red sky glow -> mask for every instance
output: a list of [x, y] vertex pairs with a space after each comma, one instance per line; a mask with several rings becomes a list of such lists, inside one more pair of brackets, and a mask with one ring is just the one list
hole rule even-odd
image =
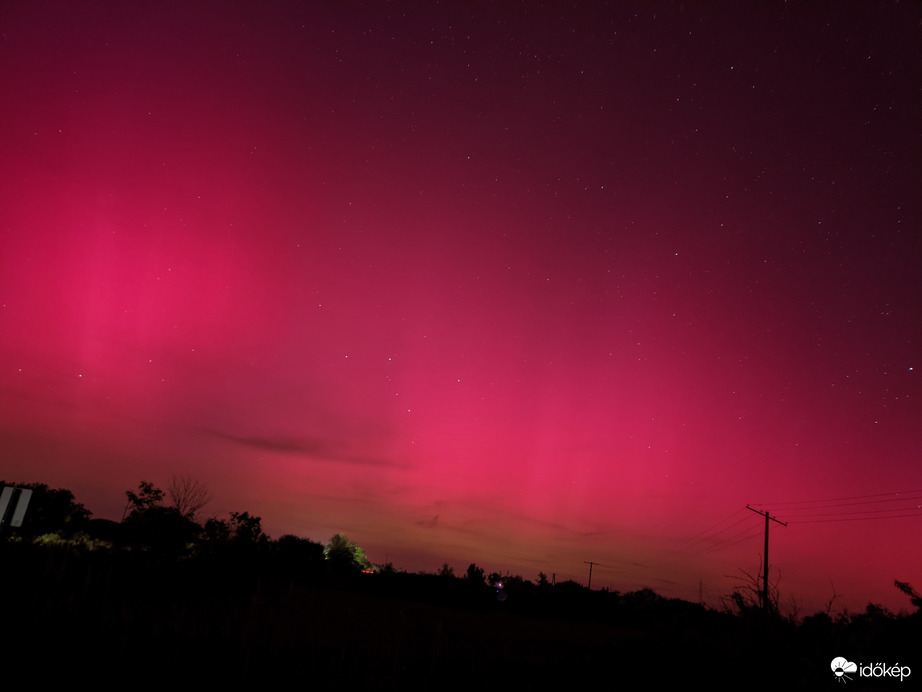
[[214, 512], [251, 511], [274, 537], [289, 532], [323, 542], [343, 531], [378, 561], [426, 571], [448, 564], [584, 581], [594, 560], [593, 584], [624, 591], [649, 586], [663, 595], [719, 603], [741, 570], [759, 571], [764, 521], [744, 506], [752, 502], [790, 525], [771, 527], [770, 563], [781, 573], [780, 589], [814, 613], [836, 590], [837, 605], [910, 607], [892, 580], [922, 584], [922, 383], [922, 150], [922, 42], [919, 4], [898, 2], [566, 3], [99, 3], [9, 3], [0, 10], [0, 456], [3, 478], [69, 488], [97, 516], [120, 519], [126, 489], [185, 473], [210, 485]]

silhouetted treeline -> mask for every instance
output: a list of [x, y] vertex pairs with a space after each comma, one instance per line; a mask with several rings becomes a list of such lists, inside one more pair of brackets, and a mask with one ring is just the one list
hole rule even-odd
[[[274, 540], [262, 533], [259, 518], [244, 512], [200, 523], [165, 503], [153, 487], [142, 484], [129, 500], [122, 522], [93, 520], [68, 492], [33, 486], [46, 503], [20, 531], [4, 527], [0, 539], [0, 591], [5, 597], [0, 643], [5, 660], [48, 676], [47, 659], [67, 680], [88, 679], [106, 687], [106, 681], [133, 679], [144, 669], [158, 678], [237, 688], [293, 678], [319, 690], [358, 686], [385, 689], [547, 689], [599, 683], [599, 676], [613, 687], [684, 685], [698, 679], [708, 688], [811, 689], [836, 682], [828, 663], [835, 657], [914, 665], [921, 677], [919, 596], [908, 583], [896, 583], [916, 612], [897, 616], [871, 603], [863, 613], [817, 613], [797, 622], [743, 603], [741, 609], [719, 611], [682, 600], [664, 598], [649, 589], [624, 593], [588, 589], [571, 580], [551, 585], [541, 574], [535, 582], [516, 575], [488, 574], [474, 563], [459, 577], [447, 565], [432, 575], [407, 573], [388, 565], [372, 568], [360, 547], [341, 534], [325, 545], [290, 535]], [[885, 689], [891, 680], [862, 680], [861, 689]]]

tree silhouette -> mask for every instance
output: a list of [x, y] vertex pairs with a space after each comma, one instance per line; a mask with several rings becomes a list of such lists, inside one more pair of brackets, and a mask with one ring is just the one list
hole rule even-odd
[[123, 519], [130, 514], [162, 505], [164, 492], [148, 481], [140, 481], [137, 494], [130, 490], [126, 491], [127, 501], [126, 507], [123, 513]]
[[321, 568], [324, 560], [323, 552], [324, 548], [321, 544], [290, 534], [285, 534], [272, 544], [274, 562], [278, 567], [289, 575], [310, 576]]
[[905, 594], [910, 597], [912, 605], [919, 609], [922, 609], [922, 596], [908, 583], [895, 580], [894, 585]]
[[485, 573], [483, 568], [479, 567], [474, 563], [471, 563], [468, 567], [465, 576], [466, 579], [472, 583], [482, 585], [486, 583], [485, 578]]
[[220, 543], [229, 541], [231, 536], [230, 526], [226, 520], [215, 518], [210, 518], [205, 523], [203, 527], [203, 539], [207, 542], [216, 543]]
[[121, 540], [133, 548], [177, 556], [187, 552], [203, 529], [189, 517], [183, 514], [177, 508], [164, 506], [164, 491], [148, 481], [140, 481], [137, 492], [130, 490], [126, 491], [127, 502], [122, 521]]
[[213, 498], [205, 484], [184, 475], [171, 477], [167, 490], [171, 506], [178, 510], [182, 515], [190, 519], [194, 519], [196, 513], [209, 503]]
[[125, 518], [122, 523], [124, 539], [130, 546], [144, 550], [150, 550], [156, 553], [178, 556], [187, 552], [201, 531], [201, 527], [172, 507], [153, 505], [141, 510], [134, 511]]
[[337, 568], [357, 570], [370, 569], [371, 565], [364, 550], [353, 542], [344, 534], [340, 533], [333, 536], [325, 549], [326, 558]]
[[255, 544], [264, 536], [261, 526], [261, 517], [249, 515], [246, 511], [241, 513], [235, 512], [231, 512], [229, 526], [231, 538], [235, 541], [241, 543], [250, 543]]

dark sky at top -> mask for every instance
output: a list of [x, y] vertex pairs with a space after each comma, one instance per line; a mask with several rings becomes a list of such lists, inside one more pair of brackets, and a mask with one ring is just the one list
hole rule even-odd
[[493, 570], [585, 580], [583, 560], [599, 561], [592, 584], [626, 590], [647, 585], [668, 596], [717, 602], [740, 569], [759, 570], [763, 520], [744, 506], [756, 502], [790, 525], [773, 527], [771, 555], [783, 588], [815, 610], [836, 590], [852, 608], [870, 601], [906, 607], [892, 579], [921, 582], [922, 278], [921, 55], [920, 4], [909, 2], [642, 2], [590, 3], [244, 2], [194, 3], [4, 3], [0, 18], [0, 477], [70, 487], [97, 515], [120, 518], [125, 488], [186, 473], [210, 485], [216, 512], [249, 510], [275, 536], [292, 533], [323, 541], [343, 530], [375, 559], [418, 570], [477, 562]]

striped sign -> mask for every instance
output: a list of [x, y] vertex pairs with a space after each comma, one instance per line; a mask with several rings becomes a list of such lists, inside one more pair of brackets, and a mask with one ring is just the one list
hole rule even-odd
[[7, 524], [8, 513], [13, 512], [8, 525], [14, 527], [21, 527], [28, 506], [33, 492], [32, 489], [24, 488], [17, 488], [5, 486], [0, 494], [0, 529]]

